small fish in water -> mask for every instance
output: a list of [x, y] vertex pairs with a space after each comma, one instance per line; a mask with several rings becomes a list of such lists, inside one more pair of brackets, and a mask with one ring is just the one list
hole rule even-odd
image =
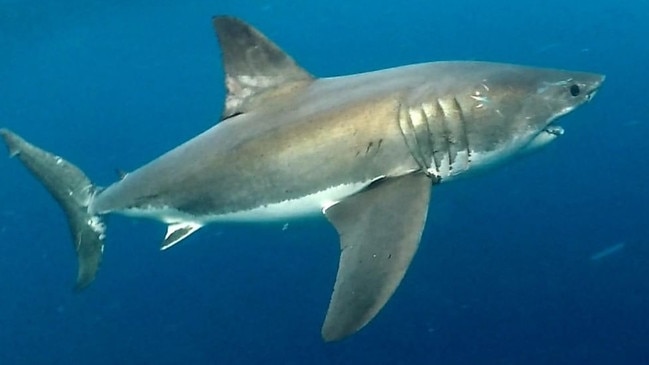
[[606, 257], [616, 253], [620, 251], [625, 247], [625, 244], [626, 243], [622, 242], [608, 247], [590, 256], [590, 260], [593, 261], [598, 261]]

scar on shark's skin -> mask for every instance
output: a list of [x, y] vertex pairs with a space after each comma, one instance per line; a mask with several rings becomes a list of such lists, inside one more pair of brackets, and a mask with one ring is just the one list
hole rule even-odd
[[10, 152], [44, 185], [65, 211], [73, 236], [79, 264], [76, 289], [82, 290], [93, 282], [102, 258], [105, 236], [104, 215], [115, 213], [155, 219], [168, 225], [160, 249], [169, 249], [210, 223], [276, 221], [283, 224], [295, 217], [323, 214], [340, 235], [340, 258], [334, 289], [322, 329], [322, 336], [326, 341], [340, 340], [354, 333], [371, 321], [397, 289], [418, 247], [426, 221], [432, 186], [499, 165], [515, 156], [533, 151], [564, 134], [556, 120], [591, 100], [605, 78], [599, 74], [473, 61], [431, 62], [333, 78], [317, 78], [305, 70], [262, 33], [239, 19], [220, 15], [212, 20], [221, 46], [227, 93], [220, 123], [132, 172], [119, 174], [119, 180], [105, 189], [97, 188], [81, 170], [68, 161], [39, 148], [4, 128], [0, 133]]

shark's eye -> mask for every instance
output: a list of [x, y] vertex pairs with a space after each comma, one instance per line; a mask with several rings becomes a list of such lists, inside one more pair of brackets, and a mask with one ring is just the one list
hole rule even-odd
[[577, 84], [573, 84], [570, 88], [570, 94], [574, 97], [578, 96], [580, 93], [580, 88]]

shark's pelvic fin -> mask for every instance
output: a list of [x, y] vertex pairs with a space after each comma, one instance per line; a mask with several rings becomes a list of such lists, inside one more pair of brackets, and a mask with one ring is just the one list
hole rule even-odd
[[181, 222], [179, 223], [175, 223], [168, 226], [166, 234], [160, 249], [164, 250], [178, 243], [202, 227], [202, 225], [197, 223], [189, 222]]
[[100, 217], [88, 213], [88, 206], [96, 189], [82, 171], [70, 163], [57, 156], [42, 150], [24, 140], [17, 135], [6, 129], [0, 129], [0, 133], [12, 156], [17, 156], [34, 176], [41, 182], [63, 209], [67, 217], [73, 238], [79, 264], [76, 289], [83, 289], [93, 281], [102, 258], [105, 227]]
[[293, 93], [309, 84], [314, 79], [309, 73], [297, 65], [295, 61], [275, 44], [254, 28], [239, 19], [227, 16], [215, 16], [212, 21], [222, 50], [222, 60], [225, 73], [225, 83], [228, 94], [226, 100], [222, 119], [249, 111], [266, 101]]
[[367, 324], [378, 312], [390, 298], [402, 279], [417, 249], [426, 219], [431, 191], [431, 180], [422, 173], [418, 173], [395, 178], [389, 178], [331, 207], [324, 212], [340, 234], [341, 254], [338, 271], [333, 293], [322, 331], [323, 338], [327, 341], [339, 340], [355, 332]]

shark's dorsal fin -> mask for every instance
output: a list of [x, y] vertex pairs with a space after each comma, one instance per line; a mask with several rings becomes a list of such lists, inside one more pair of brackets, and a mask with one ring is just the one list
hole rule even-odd
[[222, 119], [246, 112], [266, 101], [280, 95], [285, 95], [310, 83], [314, 79], [309, 73], [296, 64], [294, 60], [260, 32], [239, 19], [227, 16], [215, 16], [212, 21], [222, 50], [222, 60], [225, 71], [225, 82], [228, 94], [226, 98]]

